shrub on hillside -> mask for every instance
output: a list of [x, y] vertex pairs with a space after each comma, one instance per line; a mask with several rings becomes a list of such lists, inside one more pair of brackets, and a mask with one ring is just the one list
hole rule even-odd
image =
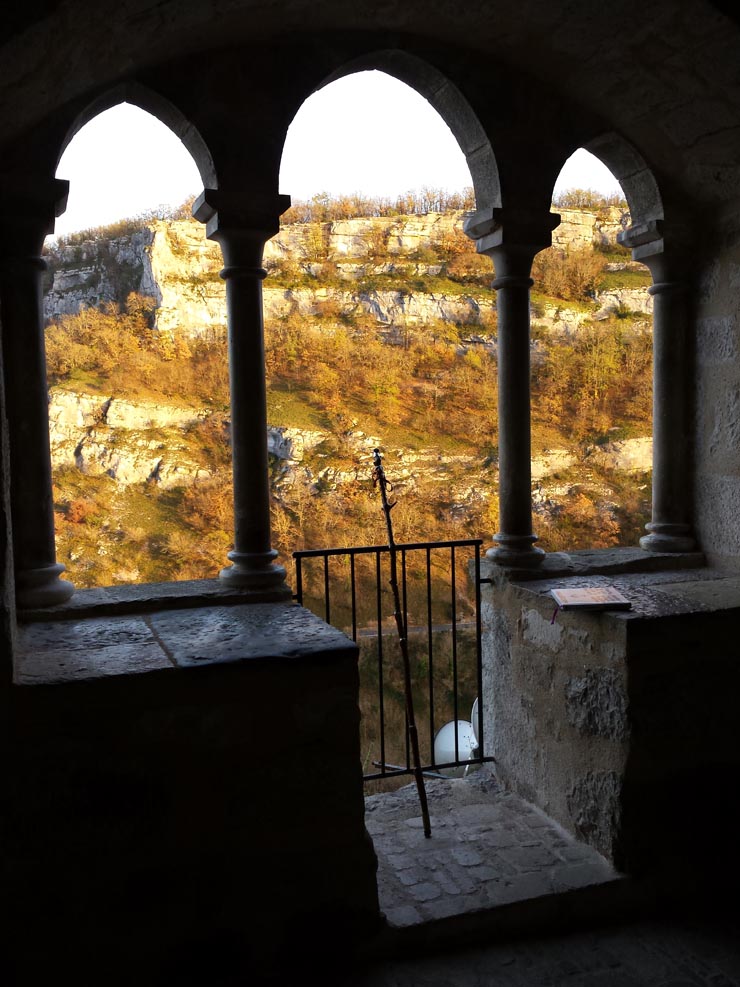
[[610, 207], [629, 208], [622, 194], [618, 192], [606, 195], [593, 189], [570, 188], [562, 191], [553, 197], [553, 204], [554, 208], [584, 209], [595, 211], [600, 211]]
[[604, 258], [588, 247], [574, 248], [563, 250], [551, 248], [536, 255], [532, 268], [532, 277], [538, 287], [543, 293], [567, 300], [585, 300], [592, 296], [597, 289], [604, 269]]

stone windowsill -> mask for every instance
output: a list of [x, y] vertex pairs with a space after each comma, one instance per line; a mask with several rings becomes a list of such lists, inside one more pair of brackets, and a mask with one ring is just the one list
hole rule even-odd
[[516, 586], [520, 591], [541, 598], [549, 597], [551, 589], [562, 587], [613, 585], [631, 601], [632, 609], [628, 611], [574, 611], [563, 613], [563, 619], [572, 615], [631, 621], [638, 619], [664, 617], [740, 609], [740, 574], [707, 566], [701, 553], [670, 554], [645, 552], [637, 547], [549, 554], [537, 569], [525, 570], [503, 569], [487, 559], [482, 560], [481, 574], [484, 581], [502, 586], [508, 584]]
[[232, 586], [218, 579], [203, 579], [141, 584], [130, 584], [77, 590], [71, 598], [62, 604], [30, 610], [18, 610], [18, 621], [23, 624], [45, 621], [78, 620], [82, 618], [110, 615], [145, 613], [166, 609], [190, 609], [213, 605], [282, 602], [289, 598], [290, 590], [278, 590], [257, 598], [253, 591]]
[[[217, 594], [198, 604], [191, 595], [181, 606], [170, 606], [167, 592], [147, 596], [148, 607], [139, 612], [107, 606], [99, 596], [109, 591], [90, 591], [97, 601], [92, 613], [83, 604], [74, 609], [67, 605], [62, 620], [47, 614], [43, 620], [19, 625], [14, 676], [16, 685], [49, 685], [155, 674], [159, 676], [175, 669], [267, 662], [288, 666], [307, 661], [323, 664], [356, 659], [356, 646], [340, 631], [331, 627], [307, 610], [290, 602], [250, 603], [232, 599], [233, 593]], [[132, 604], [130, 599], [117, 602]]]

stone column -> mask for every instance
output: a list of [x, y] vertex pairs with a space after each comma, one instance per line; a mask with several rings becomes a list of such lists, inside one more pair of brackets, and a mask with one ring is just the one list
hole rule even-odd
[[559, 216], [548, 213], [533, 215], [513, 210], [488, 209], [479, 211], [465, 222], [465, 233], [477, 241], [477, 251], [492, 257], [496, 275], [493, 285], [497, 292], [498, 334], [499, 466], [500, 531], [493, 536], [498, 545], [486, 554], [498, 564], [509, 567], [534, 567], [542, 562], [544, 552], [533, 545], [537, 538], [532, 529], [531, 493], [530, 360], [530, 323], [529, 294], [532, 283], [530, 273], [534, 255], [551, 244], [551, 233], [560, 220]]
[[63, 603], [75, 592], [72, 583], [60, 578], [65, 566], [56, 562], [50, 452], [42, 287], [42, 275], [47, 265], [41, 256], [44, 237], [53, 231], [55, 216], [63, 211], [68, 190], [68, 182], [46, 180], [38, 182], [0, 183], [0, 305], [10, 461], [12, 536], [17, 606], [23, 610]]
[[263, 244], [279, 230], [279, 215], [291, 204], [288, 196], [278, 196], [273, 212], [259, 214], [234, 206], [220, 190], [205, 190], [193, 206], [194, 217], [207, 224], [207, 236], [220, 244], [225, 264], [220, 276], [226, 281], [227, 320], [228, 326], [234, 509], [234, 549], [227, 554], [232, 564], [220, 571], [220, 578], [230, 584], [252, 592], [256, 600], [289, 599], [290, 591], [285, 582], [285, 569], [273, 563], [278, 553], [271, 547], [262, 286], [266, 273], [262, 266]]
[[690, 462], [689, 341], [691, 302], [685, 249], [667, 247], [659, 220], [632, 227], [618, 235], [619, 242], [632, 249], [633, 259], [645, 263], [653, 278], [653, 285], [648, 289], [654, 300], [653, 321], [653, 444], [652, 519], [646, 526], [649, 534], [640, 539], [641, 548], [657, 552], [685, 552], [694, 550], [696, 546], [690, 523]]

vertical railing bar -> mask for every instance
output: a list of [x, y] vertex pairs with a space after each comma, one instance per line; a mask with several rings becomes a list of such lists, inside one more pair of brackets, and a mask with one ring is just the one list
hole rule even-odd
[[455, 745], [455, 761], [459, 762], [460, 758], [459, 753], [458, 718], [459, 717], [458, 698], [457, 638], [456, 593], [456, 560], [455, 545], [450, 547], [451, 577], [451, 607], [452, 641], [453, 687], [453, 710]]
[[[407, 595], [406, 549], [401, 549], [402, 594], [403, 620], [404, 633], [408, 647], [408, 618]], [[406, 708], [404, 708], [405, 730], [405, 746], [406, 766], [407, 770], [411, 770], [411, 762], [410, 741], [408, 725], [408, 717]]]
[[380, 750], [381, 774], [385, 776], [386, 770], [384, 719], [384, 697], [383, 674], [382, 617], [381, 552], [376, 551], [376, 590], [377, 612], [378, 672], [379, 706]]
[[426, 546], [426, 578], [427, 600], [427, 622], [428, 656], [429, 704], [430, 711], [429, 720], [431, 763], [435, 765], [434, 739], [435, 735], [434, 708], [434, 686], [433, 663], [433, 634], [432, 611], [431, 580], [431, 548]]
[[329, 573], [329, 559], [326, 554], [323, 559], [324, 563], [324, 580], [325, 612], [325, 620], [327, 624], [330, 624], [330, 596]]
[[[438, 767], [434, 753], [435, 715], [434, 648], [434, 594], [432, 580], [432, 551], [438, 548], [450, 548], [450, 608], [452, 639], [451, 651], [455, 754], [455, 764], [480, 762], [488, 758], [484, 734], [481, 591], [481, 539], [461, 541], [400, 545], [402, 589], [402, 627], [407, 638], [409, 625], [408, 601], [409, 587], [408, 553], [415, 549], [424, 549], [426, 567], [428, 668], [430, 755], [431, 768]], [[357, 586], [358, 573], [355, 554], [375, 554], [378, 657], [378, 688], [380, 743], [380, 774], [365, 775], [366, 779], [396, 776], [410, 771], [410, 746], [407, 723], [405, 736], [406, 768], [389, 770], [386, 761], [384, 665], [383, 640], [383, 574], [382, 555], [387, 549], [383, 546], [360, 547], [343, 550], [333, 549], [322, 551], [315, 550], [293, 553], [296, 566], [296, 601], [302, 606], [304, 602], [305, 584], [303, 573], [303, 559], [310, 557], [322, 558], [324, 569], [325, 620], [330, 623], [332, 610], [330, 556], [349, 555], [350, 573], [352, 636], [356, 642], [359, 631], [358, 591]], [[474, 547], [475, 644], [476, 680], [478, 695], [477, 727], [478, 731], [478, 756], [461, 763], [459, 730], [460, 702], [460, 649], [457, 596], [457, 548]]]
[[352, 634], [353, 641], [357, 642], [357, 621], [356, 598], [356, 584], [355, 561], [355, 556], [352, 552], [350, 555], [350, 571], [351, 593]]
[[482, 666], [482, 629], [481, 606], [480, 557], [480, 545], [476, 543], [475, 548], [475, 569], [474, 573], [475, 587], [476, 629], [476, 652], [478, 695], [478, 756], [481, 762], [485, 755], [483, 725], [483, 689]]
[[302, 606], [303, 604], [303, 592], [302, 569], [302, 560], [300, 556], [294, 556], [296, 568], [296, 599], [298, 604]]

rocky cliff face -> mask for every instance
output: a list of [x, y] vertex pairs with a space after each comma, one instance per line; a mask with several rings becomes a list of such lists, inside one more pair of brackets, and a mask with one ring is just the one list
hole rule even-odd
[[187, 439], [188, 428], [208, 415], [208, 411], [140, 401], [135, 403], [115, 398], [75, 392], [54, 388], [50, 392], [49, 412], [52, 467], [72, 466], [89, 475], [107, 475], [124, 484], [151, 481], [166, 488], [189, 483], [210, 476], [210, 471], [198, 459], [192, 442]]
[[[485, 333], [475, 331], [491, 302], [470, 292], [450, 294], [392, 289], [359, 290], [353, 283], [359, 272], [391, 276], [398, 264], [420, 276], [440, 273], [432, 252], [459, 232], [463, 214], [433, 214], [392, 219], [355, 219], [326, 224], [305, 224], [286, 227], [266, 245], [265, 262], [268, 268], [289, 260], [310, 268], [318, 254], [331, 260], [343, 285], [326, 288], [264, 286], [265, 319], [276, 320], [295, 313], [310, 317], [329, 301], [337, 313], [365, 314], [390, 331], [440, 321], [471, 327], [459, 347], [496, 346]], [[198, 335], [225, 324], [225, 290], [219, 272], [222, 263], [218, 246], [205, 239], [203, 227], [192, 221], [158, 222], [124, 236], [73, 245], [52, 252], [45, 312], [49, 318], [76, 312], [86, 306], [123, 302], [131, 290], [156, 298], [156, 327], [161, 331]], [[90, 475], [108, 475], [122, 484], [152, 483], [168, 488], [210, 478], [214, 469], [192, 435], [213, 410], [53, 388], [50, 394], [51, 449], [54, 467], [74, 467]], [[357, 480], [357, 470], [370, 461], [372, 448], [384, 441], [356, 430], [346, 435], [347, 460], [361, 465], [343, 468], [321, 451], [329, 433], [271, 424], [268, 428], [268, 448], [275, 461], [275, 487], [296, 485], [332, 487]], [[399, 483], [439, 482], [462, 512], [476, 500], [489, 496], [496, 470], [469, 456], [441, 455], [437, 449], [420, 450], [394, 449]], [[552, 448], [533, 458], [532, 475], [545, 504], [551, 496], [567, 496], [552, 477], [588, 463], [617, 470], [643, 472], [651, 468], [651, 439], [636, 439], [587, 450]], [[553, 242], [562, 248], [612, 241], [625, 220], [618, 209], [601, 218], [575, 210], [565, 210]], [[603, 293], [594, 302], [603, 312], [620, 307], [648, 313], [651, 300], [644, 290], [621, 289]], [[567, 333], [595, 314], [563, 305], [535, 313], [538, 324]]]
[[49, 265], [44, 302], [47, 319], [76, 313], [86, 307], [97, 307], [109, 303], [123, 303], [129, 292], [134, 291], [150, 296], [161, 302], [161, 291], [151, 266], [151, 253], [157, 230], [154, 224], [131, 234], [108, 239], [103, 238], [51, 249], [47, 257]]
[[[133, 402], [112, 397], [52, 388], [49, 408], [52, 463], [55, 468], [72, 466], [89, 475], [108, 475], [123, 484], [152, 482], [166, 489], [208, 478], [213, 474], [189, 436], [192, 427], [214, 413], [208, 409], [177, 406], [145, 401]], [[278, 486], [297, 482], [335, 486], [356, 480], [357, 470], [343, 470], [324, 462], [319, 450], [329, 433], [270, 424], [267, 431], [268, 451], [277, 460], [276, 481]], [[451, 472], [464, 476], [464, 481], [452, 490], [454, 498], [462, 503], [489, 487], [496, 473], [487, 468], [483, 477], [480, 461], [468, 456], [443, 455], [437, 450], [395, 449], [399, 481], [412, 485], [422, 479], [449, 484]], [[585, 460], [598, 466], [630, 472], [645, 472], [651, 468], [652, 443], [648, 437], [614, 442], [586, 450]], [[532, 477], [535, 484], [578, 465], [582, 457], [569, 449], [549, 449], [532, 460]], [[361, 467], [371, 461], [373, 448], [382, 443], [381, 437], [368, 435], [356, 429], [345, 436], [351, 459]]]
[[[459, 324], [478, 325], [481, 320], [481, 302], [474, 292], [449, 295], [397, 290], [358, 291], [351, 286], [358, 273], [393, 274], [396, 258], [415, 265], [416, 274], [439, 274], [439, 266], [423, 258], [452, 240], [461, 231], [463, 212], [389, 218], [357, 218], [322, 224], [295, 224], [284, 228], [266, 244], [264, 258], [268, 268], [288, 259], [311, 267], [317, 256], [332, 260], [340, 277], [348, 280], [347, 289], [280, 288], [264, 283], [265, 318], [274, 320], [295, 312], [313, 315], [328, 298], [344, 313], [363, 311], [385, 325], [411, 326], [437, 320]], [[156, 329], [195, 337], [225, 323], [225, 287], [218, 275], [222, 262], [218, 245], [205, 239], [204, 226], [194, 221], [154, 221], [137, 232], [110, 239], [103, 238], [51, 249], [45, 315], [50, 319], [109, 302], [123, 303], [131, 290], [156, 298]], [[613, 243], [626, 218], [616, 207], [601, 217], [577, 210], [561, 210], [562, 222], [553, 235], [553, 243], [561, 248], [599, 243]], [[635, 310], [647, 310], [652, 299], [643, 300], [629, 302]], [[603, 307], [617, 307], [620, 299], [604, 298]]]

